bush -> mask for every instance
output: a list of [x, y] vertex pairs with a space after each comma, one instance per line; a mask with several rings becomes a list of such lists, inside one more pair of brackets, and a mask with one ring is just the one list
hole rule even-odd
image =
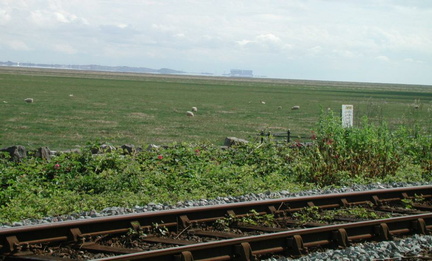
[[390, 130], [386, 124], [371, 124], [365, 117], [358, 127], [342, 128], [339, 118], [330, 113], [322, 113], [316, 129], [312, 135], [312, 146], [300, 147], [295, 144], [255, 143], [251, 142], [226, 149], [210, 144], [200, 144], [176, 143], [168, 147], [126, 155], [121, 150], [92, 155], [93, 146], [89, 146], [80, 153], [66, 153], [47, 161], [34, 158], [28, 158], [17, 164], [0, 158], [0, 222], [7, 222], [31, 217], [36, 218], [51, 215], [57, 215], [115, 206], [128, 207], [147, 204], [151, 202], [174, 204], [178, 201], [206, 198], [210, 199], [220, 196], [236, 196], [249, 193], [258, 193], [281, 190], [299, 190], [307, 187], [348, 185], [355, 183], [406, 181], [431, 181], [432, 158], [431, 154], [432, 144], [431, 138], [417, 133], [412, 137], [411, 130], [404, 128]]
[[363, 118], [360, 127], [343, 128], [339, 117], [334, 116], [332, 112], [321, 114], [317, 129], [312, 146], [299, 150], [295, 163], [298, 174], [298, 181], [317, 184], [323, 186], [331, 184], [340, 185], [346, 185], [353, 181], [368, 182], [375, 180], [387, 180], [395, 175], [400, 169], [404, 169], [407, 164], [419, 164], [422, 174], [431, 173], [431, 139], [426, 136], [411, 137], [407, 129], [402, 127], [394, 131], [390, 130], [386, 123], [375, 124], [369, 123], [367, 117]]

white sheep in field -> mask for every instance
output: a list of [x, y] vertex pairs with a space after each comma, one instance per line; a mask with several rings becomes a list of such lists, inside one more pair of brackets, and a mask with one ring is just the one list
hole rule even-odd
[[27, 103], [33, 103], [34, 99], [33, 101], [33, 98], [27, 98], [23, 100]]
[[194, 113], [190, 111], [187, 111], [186, 114], [188, 117], [194, 117]]
[[300, 108], [301, 107], [297, 105], [295, 106], [294, 106], [290, 109], [293, 110], [299, 110]]
[[192, 107], [192, 112], [197, 112], [197, 107]]

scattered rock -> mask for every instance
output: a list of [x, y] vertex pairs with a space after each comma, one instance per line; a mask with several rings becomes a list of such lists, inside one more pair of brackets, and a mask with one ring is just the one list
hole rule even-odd
[[124, 152], [125, 154], [129, 154], [136, 153], [137, 150], [136, 149], [134, 145], [130, 144], [124, 144], [126, 145], [122, 145], [121, 148]]
[[35, 157], [43, 159], [49, 161], [51, 158], [51, 152], [48, 147], [40, 147], [40, 149], [39, 147], [35, 153]]
[[22, 160], [23, 159], [27, 157], [27, 152], [24, 146], [18, 145], [17, 146], [13, 146], [6, 148], [0, 149], [0, 152], [5, 152], [9, 153], [10, 157], [10, 160], [16, 162], [21, 162]]
[[225, 139], [224, 146], [232, 147], [230, 146], [241, 144], [245, 144], [249, 142], [246, 140], [234, 137], [228, 137]]
[[147, 146], [147, 151], [150, 151], [157, 150], [161, 147], [160, 146], [153, 144], [149, 144], [148, 148]]
[[111, 145], [106, 144], [102, 144], [100, 147], [100, 152], [104, 153], [105, 152], [111, 152], [117, 149], [115, 148], [117, 147], [115, 147]]
[[92, 155], [93, 154], [99, 154], [108, 153], [113, 151], [117, 149], [113, 146], [108, 144], [103, 144], [98, 147], [95, 147], [91, 148]]

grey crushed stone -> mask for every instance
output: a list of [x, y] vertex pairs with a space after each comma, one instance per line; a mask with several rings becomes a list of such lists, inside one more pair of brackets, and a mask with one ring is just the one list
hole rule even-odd
[[299, 258], [273, 258], [265, 259], [265, 261], [289, 261], [293, 260], [300, 261], [316, 261], [320, 260], [327, 261], [340, 261], [363, 260], [367, 261], [372, 260], [376, 261], [385, 260], [400, 261], [405, 260], [409, 257], [413, 260], [422, 260], [421, 257], [422, 253], [430, 253], [432, 250], [432, 236], [426, 235], [413, 235], [413, 236], [398, 240], [392, 241], [385, 241], [377, 243], [365, 242], [367, 243], [361, 243], [344, 249], [330, 250], [323, 252], [312, 253], [306, 256]]

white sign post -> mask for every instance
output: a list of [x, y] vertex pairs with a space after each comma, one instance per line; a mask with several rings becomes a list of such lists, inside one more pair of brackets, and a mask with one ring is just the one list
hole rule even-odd
[[342, 125], [344, 128], [348, 128], [353, 126], [353, 105], [342, 105]]

